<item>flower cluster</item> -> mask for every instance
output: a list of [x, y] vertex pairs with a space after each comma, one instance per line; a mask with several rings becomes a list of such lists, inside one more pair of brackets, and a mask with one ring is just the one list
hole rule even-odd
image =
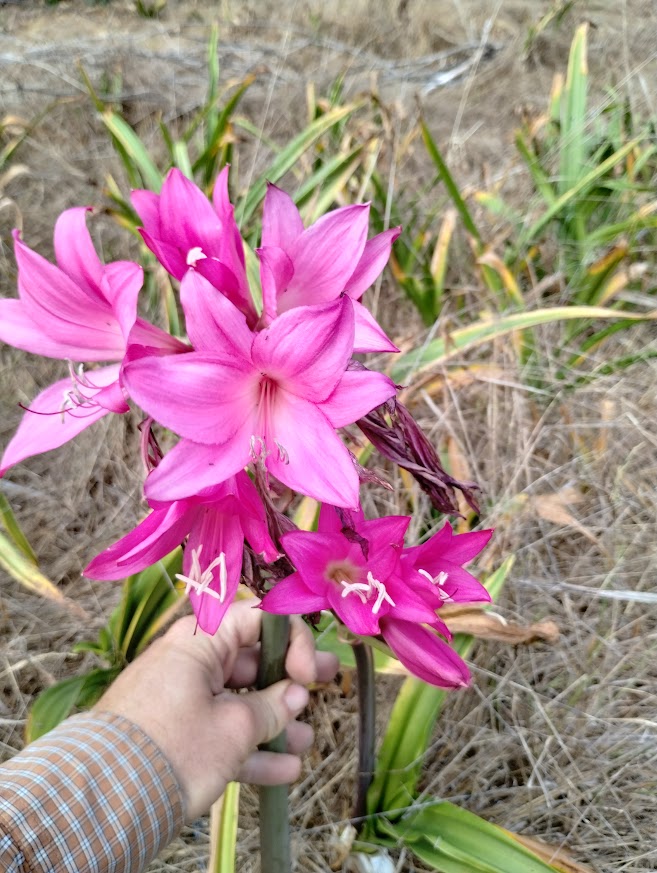
[[[259, 262], [262, 306], [256, 307], [247, 277], [245, 249], [228, 195], [228, 168], [216, 180], [212, 200], [178, 170], [170, 170], [159, 193], [134, 191], [131, 201], [141, 220], [143, 241], [178, 284], [187, 339], [176, 338], [137, 316], [137, 301], [143, 278], [141, 268], [130, 261], [101, 264], [87, 229], [85, 208], [69, 209], [59, 217], [54, 234], [56, 265], [46, 261], [15, 235], [19, 299], [0, 301], [0, 339], [19, 348], [69, 362], [70, 375], [36, 396], [0, 460], [0, 474], [26, 457], [59, 447], [105, 415], [127, 412], [132, 401], [148, 415], [147, 435], [153, 422], [169, 429], [181, 439], [164, 457], [146, 455], [149, 470], [144, 489], [151, 512], [141, 524], [91, 562], [84, 572], [95, 579], [117, 579], [144, 569], [184, 542], [183, 580], [202, 630], [215, 632], [240, 582], [245, 544], [266, 563], [280, 562], [283, 549], [296, 571], [265, 594], [263, 608], [276, 613], [302, 613], [331, 608], [356, 634], [382, 636], [410, 670], [436, 684], [457, 685], [467, 680], [467, 668], [437, 635], [450, 636], [435, 611], [446, 599], [486, 599], [485, 590], [459, 566], [482, 549], [489, 533], [453, 536], [447, 527], [419, 549], [402, 548], [408, 518], [363, 519], [359, 506], [360, 468], [337, 432], [393, 400], [397, 389], [388, 377], [354, 362], [354, 353], [397, 351], [360, 299], [382, 271], [399, 230], [394, 228], [368, 239], [368, 205], [337, 208], [306, 229], [291, 197], [271, 184], [265, 197]], [[272, 496], [286, 488], [324, 503], [318, 533], [272, 534], [268, 512]]]

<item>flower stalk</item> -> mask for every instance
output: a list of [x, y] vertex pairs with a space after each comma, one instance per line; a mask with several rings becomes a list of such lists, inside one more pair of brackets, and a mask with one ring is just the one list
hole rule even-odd
[[362, 642], [354, 642], [352, 646], [356, 665], [359, 721], [358, 734], [358, 766], [356, 800], [353, 813], [356, 828], [360, 831], [367, 813], [367, 793], [373, 778], [375, 766], [375, 674], [372, 647]]
[[[288, 798], [288, 789], [286, 785], [277, 786], [261, 786], [259, 792], [261, 873], [291, 873], [291, 861]], [[260, 663], [256, 682], [258, 689], [266, 688], [285, 677], [285, 659], [289, 636], [289, 616], [273, 615], [263, 612], [262, 621]], [[286, 748], [286, 736], [283, 732], [271, 741], [260, 746], [261, 750], [283, 753]]]

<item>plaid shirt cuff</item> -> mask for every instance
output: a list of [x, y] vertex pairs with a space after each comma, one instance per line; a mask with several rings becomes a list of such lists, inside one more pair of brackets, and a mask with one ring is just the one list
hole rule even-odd
[[84, 870], [93, 873], [138, 873], [174, 838], [184, 823], [181, 791], [169, 762], [159, 748], [141, 729], [125, 718], [105, 712], [73, 716], [0, 767], [0, 869], [9, 873], [77, 873]]

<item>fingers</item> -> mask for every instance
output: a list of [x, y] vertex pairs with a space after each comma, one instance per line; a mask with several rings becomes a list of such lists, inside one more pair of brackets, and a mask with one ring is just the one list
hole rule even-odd
[[304, 708], [308, 704], [309, 694], [305, 687], [285, 680], [260, 691], [255, 691], [244, 695], [222, 694], [216, 698], [217, 706], [221, 711], [216, 719], [231, 725], [234, 736], [241, 749], [241, 759], [245, 760], [253, 748], [276, 737]]
[[263, 785], [270, 785], [283, 784], [295, 781], [301, 773], [301, 761], [299, 756], [305, 753], [311, 747], [314, 737], [314, 731], [310, 725], [296, 721], [288, 723], [286, 730], [286, 742], [287, 754], [256, 751], [249, 756], [240, 770], [239, 781]]

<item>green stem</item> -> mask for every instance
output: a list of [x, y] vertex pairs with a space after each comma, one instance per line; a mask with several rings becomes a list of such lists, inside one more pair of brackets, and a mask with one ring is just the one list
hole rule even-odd
[[[259, 790], [261, 866], [262, 873], [291, 873], [291, 860], [287, 785], [281, 786], [261, 786]], [[289, 635], [289, 617], [263, 613], [262, 621], [260, 661], [256, 685], [260, 689], [265, 688], [286, 677], [285, 660]], [[283, 753], [286, 749], [285, 731], [271, 741], [260, 746], [261, 750]]]
[[359, 711], [358, 750], [358, 768], [357, 793], [353, 816], [356, 820], [355, 825], [357, 829], [361, 827], [367, 814], [367, 793], [373, 778], [375, 763], [375, 677], [373, 653], [370, 646], [361, 642], [352, 644], [356, 664]]

